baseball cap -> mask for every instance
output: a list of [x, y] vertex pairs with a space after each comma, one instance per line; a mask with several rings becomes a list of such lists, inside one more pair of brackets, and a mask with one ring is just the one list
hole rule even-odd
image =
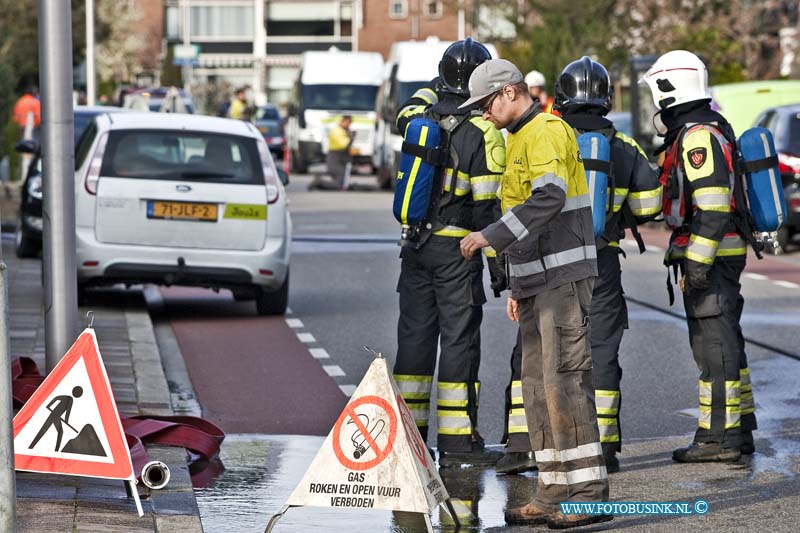
[[468, 107], [485, 98], [495, 92], [500, 91], [505, 85], [513, 85], [523, 81], [523, 76], [519, 69], [510, 61], [503, 59], [493, 59], [485, 62], [476, 67], [471, 76], [468, 85], [471, 97], [458, 107], [461, 108]]

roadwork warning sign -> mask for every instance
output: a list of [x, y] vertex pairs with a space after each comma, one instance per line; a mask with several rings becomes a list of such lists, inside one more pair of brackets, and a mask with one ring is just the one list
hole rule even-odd
[[15, 465], [16, 470], [128, 480], [135, 479], [129, 450], [93, 329], [86, 329], [17, 414], [13, 422]]
[[449, 497], [427, 449], [389, 372], [385, 358], [376, 358], [339, 418], [303, 477], [287, 501], [286, 506], [309, 506], [355, 508], [370, 508], [423, 513], [428, 514]]

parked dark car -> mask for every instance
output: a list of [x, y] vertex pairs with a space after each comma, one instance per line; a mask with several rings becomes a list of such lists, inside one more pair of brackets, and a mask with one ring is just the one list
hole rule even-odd
[[755, 121], [755, 126], [764, 127], [770, 130], [774, 136], [776, 152], [778, 152], [779, 166], [787, 208], [787, 218], [778, 233], [778, 238], [782, 247], [791, 242], [793, 236], [800, 232], [800, 103], [770, 108], [762, 112]]
[[285, 134], [284, 123], [281, 118], [277, 107], [273, 105], [265, 105], [257, 108], [254, 123], [263, 136], [271, 152], [281, 157], [285, 147]]
[[[15, 235], [15, 251], [17, 256], [21, 258], [37, 257], [42, 247], [42, 166], [39, 142], [34, 140], [19, 141], [15, 147], [17, 152], [32, 154], [33, 157], [29, 165], [25, 180], [21, 189], [21, 197], [18, 220]], [[111, 111], [120, 111], [121, 108], [96, 106], [79, 106], [74, 109], [74, 141], [77, 147], [80, 138], [98, 114]]]

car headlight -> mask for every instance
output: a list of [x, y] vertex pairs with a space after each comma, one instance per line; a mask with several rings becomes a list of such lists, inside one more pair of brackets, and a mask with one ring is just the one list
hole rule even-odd
[[42, 179], [41, 175], [34, 175], [29, 178], [28, 182], [27, 191], [30, 197], [41, 200], [42, 198]]

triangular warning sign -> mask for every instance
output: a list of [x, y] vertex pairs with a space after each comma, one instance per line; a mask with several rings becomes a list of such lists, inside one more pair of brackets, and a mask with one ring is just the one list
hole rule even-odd
[[286, 506], [309, 506], [355, 508], [369, 508], [423, 513], [427, 514], [450, 498], [412, 417], [388, 370], [386, 360], [380, 357], [375, 359], [302, 479], [287, 501]]
[[94, 331], [86, 329], [17, 414], [13, 422], [15, 461], [15, 470], [127, 480], [135, 479], [129, 450]]

